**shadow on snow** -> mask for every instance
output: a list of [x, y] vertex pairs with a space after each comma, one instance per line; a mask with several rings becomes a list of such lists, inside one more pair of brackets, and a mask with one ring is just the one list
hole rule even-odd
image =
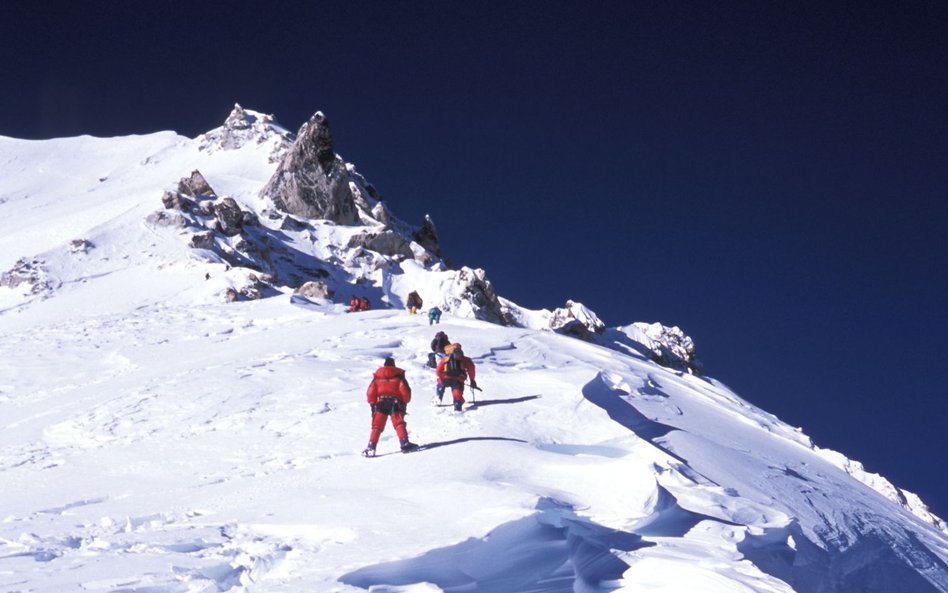
[[448, 441], [444, 441], [428, 443], [421, 445], [421, 450], [428, 450], [445, 446], [454, 445], [466, 442], [479, 441], [505, 441], [523, 443], [528, 442], [522, 439], [506, 437], [493, 437], [483, 436], [481, 437], [468, 437], [455, 439]]
[[628, 552], [655, 544], [644, 541], [637, 535], [608, 528], [578, 517], [571, 506], [548, 498], [539, 500], [535, 514], [499, 526], [482, 538], [472, 538], [451, 546], [432, 550], [414, 558], [376, 564], [342, 575], [339, 580], [345, 584], [371, 590], [375, 593], [393, 593], [411, 584], [432, 583], [445, 593], [574, 593], [578, 581], [598, 591], [615, 590], [628, 565], [617, 557], [613, 550]]
[[540, 398], [540, 395], [531, 395], [522, 397], [503, 399], [472, 399], [471, 404], [473, 406], [480, 407], [504, 404], [513, 404], [520, 403]]

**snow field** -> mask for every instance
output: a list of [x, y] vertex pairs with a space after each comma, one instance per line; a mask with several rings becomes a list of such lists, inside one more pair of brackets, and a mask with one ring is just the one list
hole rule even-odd
[[[366, 558], [405, 558], [484, 536], [494, 527], [533, 516], [538, 500], [549, 500], [566, 509], [583, 509], [584, 520], [616, 530], [649, 513], [657, 485], [647, 466], [628, 459], [642, 442], [610, 421], [591, 428], [584, 418], [585, 398], [567, 385], [590, 371], [524, 333], [465, 320], [442, 324], [475, 357], [483, 390], [477, 407], [460, 416], [429, 405], [434, 373], [424, 365], [431, 329], [422, 318], [399, 311], [376, 311], [355, 315], [319, 313], [275, 299], [229, 306], [161, 307], [128, 318], [101, 316], [14, 334], [17, 375], [4, 378], [5, 415], [0, 470], [4, 475], [3, 556], [16, 565], [12, 575], [45, 583], [38, 590], [68, 590], [66, 573], [80, 586], [122, 585], [106, 566], [125, 567], [138, 577], [125, 583], [185, 591], [207, 587], [292, 587], [312, 579], [334, 588], [341, 573], [362, 568]], [[407, 418], [412, 439], [434, 447], [419, 453], [366, 460], [357, 455], [369, 433], [364, 391], [372, 372], [389, 353], [405, 368], [416, 392]], [[379, 445], [380, 454], [398, 450], [394, 432], [388, 426]], [[332, 570], [316, 570], [313, 560], [328, 554]], [[546, 339], [572, 346], [572, 341], [551, 334]]]
[[[427, 307], [454, 295], [455, 272], [394, 262], [357, 285], [347, 284], [365, 262], [341, 249], [355, 229], [316, 222], [304, 231], [273, 233], [293, 249], [279, 254], [311, 264], [333, 262], [332, 279], [341, 291], [372, 290], [376, 311], [347, 315], [340, 306], [281, 295], [224, 305], [221, 292], [246, 280], [247, 270], [227, 267], [215, 253], [188, 248], [182, 231], [149, 227], [141, 219], [160, 207], [160, 194], [198, 167], [218, 192], [263, 210], [256, 192], [270, 175], [272, 144], [249, 144], [237, 151], [200, 150], [195, 141], [164, 133], [116, 139], [64, 139], [34, 143], [1, 138], [0, 266], [7, 270], [20, 257], [37, 258], [51, 288], [40, 295], [0, 286], [0, 592], [234, 592], [562, 593], [620, 591], [853, 591], [948, 592], [948, 539], [897, 503], [902, 493], [842, 455], [815, 447], [805, 435], [738, 397], [719, 382], [659, 368], [636, 351], [621, 353], [546, 331], [501, 327], [449, 314], [436, 326], [401, 309], [404, 295], [418, 289]], [[391, 354], [406, 371], [415, 393], [407, 419], [411, 438], [427, 449], [403, 456], [390, 425], [383, 434], [377, 460], [360, 457], [370, 429], [365, 391], [373, 371]], [[461, 414], [431, 404], [435, 377], [426, 364], [429, 341], [441, 328], [475, 360], [481, 392], [464, 394], [478, 404]], [[82, 237], [95, 247], [74, 253], [68, 243]], [[524, 319], [542, 318], [541, 312], [521, 311]]]

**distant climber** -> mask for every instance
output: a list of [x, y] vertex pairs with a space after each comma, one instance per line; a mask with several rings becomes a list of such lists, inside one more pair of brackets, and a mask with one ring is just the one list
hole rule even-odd
[[349, 307], [347, 312], [351, 313], [352, 312], [356, 312], [360, 310], [360, 302], [358, 296], [352, 296], [349, 303]]
[[[479, 389], [475, 380], [476, 368], [472, 360], [464, 355], [461, 345], [454, 343], [445, 348], [446, 356], [439, 362], [436, 370], [440, 385], [444, 388], [451, 388], [454, 410], [460, 411], [464, 402], [463, 392], [466, 378], [470, 380], [471, 389]], [[438, 396], [440, 401], [444, 393]]]
[[363, 456], [370, 457], [375, 456], [377, 443], [389, 417], [400, 442], [401, 452], [409, 452], [419, 447], [415, 444], [410, 442], [404, 417], [407, 411], [407, 405], [411, 399], [411, 389], [405, 377], [404, 370], [396, 366], [393, 358], [387, 356], [382, 367], [376, 370], [367, 391], [367, 400], [370, 406], [372, 418], [370, 435], [367, 447], [363, 452]]
[[440, 324], [440, 320], [442, 312], [437, 306], [430, 308], [428, 313], [429, 325], [436, 323]]
[[406, 305], [410, 314], [415, 314], [423, 305], [423, 301], [420, 296], [415, 290], [408, 294]]
[[438, 360], [445, 355], [445, 347], [451, 343], [446, 333], [442, 331], [438, 331], [435, 335], [431, 343], [431, 351], [428, 355], [428, 366], [436, 369]]
[[370, 310], [370, 303], [368, 298], [364, 296], [363, 296], [359, 304], [359, 310], [362, 311], [366, 311]]

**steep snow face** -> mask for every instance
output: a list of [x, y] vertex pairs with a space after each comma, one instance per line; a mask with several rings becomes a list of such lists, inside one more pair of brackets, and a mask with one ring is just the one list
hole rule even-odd
[[[494, 294], [481, 270], [449, 270], [418, 245], [409, 256], [385, 256], [366, 247], [366, 237], [382, 228], [374, 199], [360, 227], [266, 216], [271, 205], [257, 195], [277, 165], [270, 159], [282, 136], [209, 151], [205, 140], [166, 134], [110, 139], [79, 138], [32, 142], [0, 138], [0, 250], [0, 269], [12, 269], [21, 258], [45, 280], [38, 293], [21, 284], [0, 287], [0, 477], [0, 591], [371, 591], [381, 592], [666, 591], [846, 593], [850, 592], [948, 592], [948, 536], [920, 501], [750, 404], [715, 380], [655, 364], [645, 326], [606, 329], [591, 343], [548, 331], [551, 312], [526, 310]], [[231, 239], [218, 237], [209, 249], [187, 247], [194, 228], [156, 227], [143, 221], [161, 206], [160, 196], [197, 168], [217, 193], [259, 216], [258, 240], [271, 243], [270, 265], [286, 277], [318, 265], [336, 292], [335, 302], [299, 298], [290, 285], [269, 284], [269, 298], [224, 304], [220, 295], [261, 272], [223, 259]], [[370, 427], [364, 392], [374, 369], [391, 354], [415, 388], [407, 425], [422, 451], [402, 456], [390, 425], [383, 433], [378, 460], [360, 457]], [[426, 364], [429, 343], [435, 330], [446, 331], [475, 360], [481, 392], [467, 392], [468, 409], [458, 415], [431, 399], [436, 379]], [[445, 312], [438, 327], [404, 311], [404, 297], [413, 290]], [[478, 301], [495, 307], [524, 328], [479, 321]], [[371, 296], [373, 311], [348, 314], [340, 304], [353, 294]], [[592, 324], [596, 315], [574, 302], [572, 317]], [[187, 224], [206, 224], [198, 213]]]

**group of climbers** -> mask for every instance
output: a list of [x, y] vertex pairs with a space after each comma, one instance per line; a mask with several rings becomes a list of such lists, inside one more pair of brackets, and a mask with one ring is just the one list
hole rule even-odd
[[[389, 417], [399, 439], [402, 452], [409, 452], [418, 448], [416, 444], [410, 442], [404, 417], [412, 394], [404, 370], [396, 366], [393, 357], [386, 357], [382, 367], [376, 370], [367, 391], [367, 398], [371, 411], [371, 429], [368, 444], [362, 455], [369, 457], [375, 456], [377, 443]], [[454, 410], [460, 411], [465, 401], [463, 395], [466, 380], [472, 389], [479, 389], [475, 380], [476, 368], [472, 360], [464, 354], [461, 344], [452, 343], [445, 332], [439, 330], [432, 341], [428, 364], [435, 369], [437, 380], [435, 392], [438, 403], [442, 401], [446, 388], [451, 390]]]
[[[409, 314], [415, 314], [423, 308], [423, 300], [418, 293], [419, 292], [413, 290], [407, 297], [406, 304]], [[440, 324], [442, 312], [440, 308], [435, 306], [428, 310], [428, 314], [429, 326], [436, 323]]]
[[[353, 312], [368, 311], [370, 307], [368, 298], [364, 296], [360, 298], [354, 295], [350, 299], [347, 312], [351, 313]], [[420, 311], [423, 305], [423, 300], [420, 296], [417, 291], [413, 291], [407, 297], [406, 304], [409, 314], [415, 314]], [[436, 306], [429, 309], [428, 314], [429, 325], [440, 323], [442, 312], [440, 308]]]
[[368, 298], [364, 296], [360, 298], [354, 295], [350, 298], [349, 307], [347, 312], [351, 313], [353, 312], [366, 311], [370, 310], [370, 303]]

